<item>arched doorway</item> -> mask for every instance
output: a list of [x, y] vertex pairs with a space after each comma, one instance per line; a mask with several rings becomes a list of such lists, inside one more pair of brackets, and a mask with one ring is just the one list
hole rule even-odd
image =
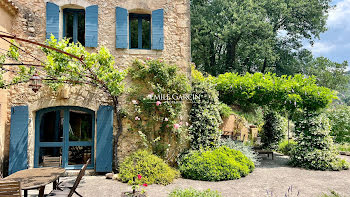
[[[40, 110], [36, 113], [35, 132], [35, 140], [34, 167], [43, 167], [43, 157], [62, 157], [62, 162], [61, 166], [67, 169], [79, 169], [90, 157], [92, 161], [94, 161], [94, 147], [95, 125], [95, 115], [94, 111], [85, 108], [64, 106], [58, 107], [47, 108]], [[93, 162], [90, 162], [89, 168], [93, 168]]]

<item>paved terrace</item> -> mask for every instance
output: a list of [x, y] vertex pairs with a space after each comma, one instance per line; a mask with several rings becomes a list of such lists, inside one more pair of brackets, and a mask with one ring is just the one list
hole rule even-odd
[[[350, 196], [350, 170], [337, 172], [329, 171], [313, 171], [290, 167], [286, 165], [288, 157], [280, 155], [275, 155], [275, 161], [263, 156], [261, 165], [256, 168], [253, 173], [244, 178], [237, 180], [214, 182], [197, 181], [185, 179], [178, 179], [168, 186], [152, 185], [146, 188], [148, 196], [153, 197], [166, 197], [174, 188], [186, 188], [190, 187], [202, 190], [207, 189], [218, 190], [224, 197], [265, 197], [267, 191], [273, 192], [273, 196], [280, 197], [284, 197], [289, 187], [293, 186], [293, 196], [295, 196], [299, 190], [301, 196], [310, 197], [319, 196], [324, 192], [328, 192], [334, 190], [342, 195]], [[118, 181], [108, 180], [103, 176], [85, 176], [78, 187], [77, 191], [85, 197], [119, 197], [123, 191], [131, 191], [131, 187]], [[51, 183], [46, 189], [45, 193], [49, 193], [52, 188]], [[60, 180], [74, 180], [75, 177], [65, 177]], [[29, 196], [35, 197], [38, 191], [32, 191]], [[349, 161], [350, 157], [343, 157]]]

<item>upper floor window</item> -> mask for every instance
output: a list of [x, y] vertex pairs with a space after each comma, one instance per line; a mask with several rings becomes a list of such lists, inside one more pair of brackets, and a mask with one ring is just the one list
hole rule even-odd
[[151, 49], [151, 16], [147, 14], [135, 14], [131, 13], [130, 15], [129, 13], [129, 31], [130, 39], [129, 43], [131, 49]]
[[[71, 38], [71, 41], [75, 42], [79, 42], [87, 47], [98, 47], [98, 5], [92, 5], [84, 8], [80, 6], [74, 6], [76, 7], [80, 7], [83, 9], [75, 9], [65, 8], [56, 4], [51, 2], [46, 2], [46, 38], [49, 39], [53, 35], [57, 40], [63, 37]], [[64, 8], [61, 13], [60, 9]], [[64, 20], [60, 23], [61, 18]]]
[[160, 9], [152, 11], [151, 14], [142, 14], [128, 13], [127, 9], [119, 7], [116, 7], [116, 48], [121, 49], [128, 49], [126, 48], [135, 49], [143, 49], [164, 50], [164, 10]]
[[63, 9], [63, 37], [70, 38], [70, 42], [71, 41], [75, 43], [80, 42], [84, 47], [85, 43], [85, 10], [83, 9], [75, 9], [65, 8], [67, 9]]

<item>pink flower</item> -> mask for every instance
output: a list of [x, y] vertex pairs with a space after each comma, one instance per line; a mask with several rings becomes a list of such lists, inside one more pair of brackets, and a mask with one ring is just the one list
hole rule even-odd
[[169, 121], [168, 118], [165, 118], [164, 121], [167, 121], [165, 122]]
[[166, 128], [170, 127], [168, 126], [170, 125], [166, 125]]
[[137, 176], [140, 181], [142, 177], [139, 173]]
[[157, 107], [158, 106], [162, 104], [162, 102], [158, 101], [156, 103]]
[[149, 57], [145, 58], [148, 60], [151, 60], [151, 58]]
[[180, 122], [179, 125], [183, 125], [183, 122]]
[[137, 116], [136, 115], [135, 120], [139, 120], [141, 119]]
[[136, 100], [132, 100], [132, 103], [136, 105], [138, 104], [138, 101]]
[[142, 185], [145, 187], [147, 187], [148, 186], [146, 182], [145, 184]]
[[180, 125], [178, 124], [174, 124], [174, 128], [177, 129], [179, 129]]

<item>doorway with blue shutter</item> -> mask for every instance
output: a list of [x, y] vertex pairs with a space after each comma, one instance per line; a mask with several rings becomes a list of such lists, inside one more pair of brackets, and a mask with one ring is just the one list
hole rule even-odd
[[[95, 115], [94, 111], [85, 108], [77, 107], [68, 107], [56, 107], [39, 110], [36, 115], [35, 130], [35, 140], [34, 167], [43, 167], [43, 157], [61, 157], [61, 166], [67, 169], [79, 169], [90, 158], [94, 161], [94, 147], [95, 125]], [[88, 168], [94, 168], [94, 162], [91, 161]]]

